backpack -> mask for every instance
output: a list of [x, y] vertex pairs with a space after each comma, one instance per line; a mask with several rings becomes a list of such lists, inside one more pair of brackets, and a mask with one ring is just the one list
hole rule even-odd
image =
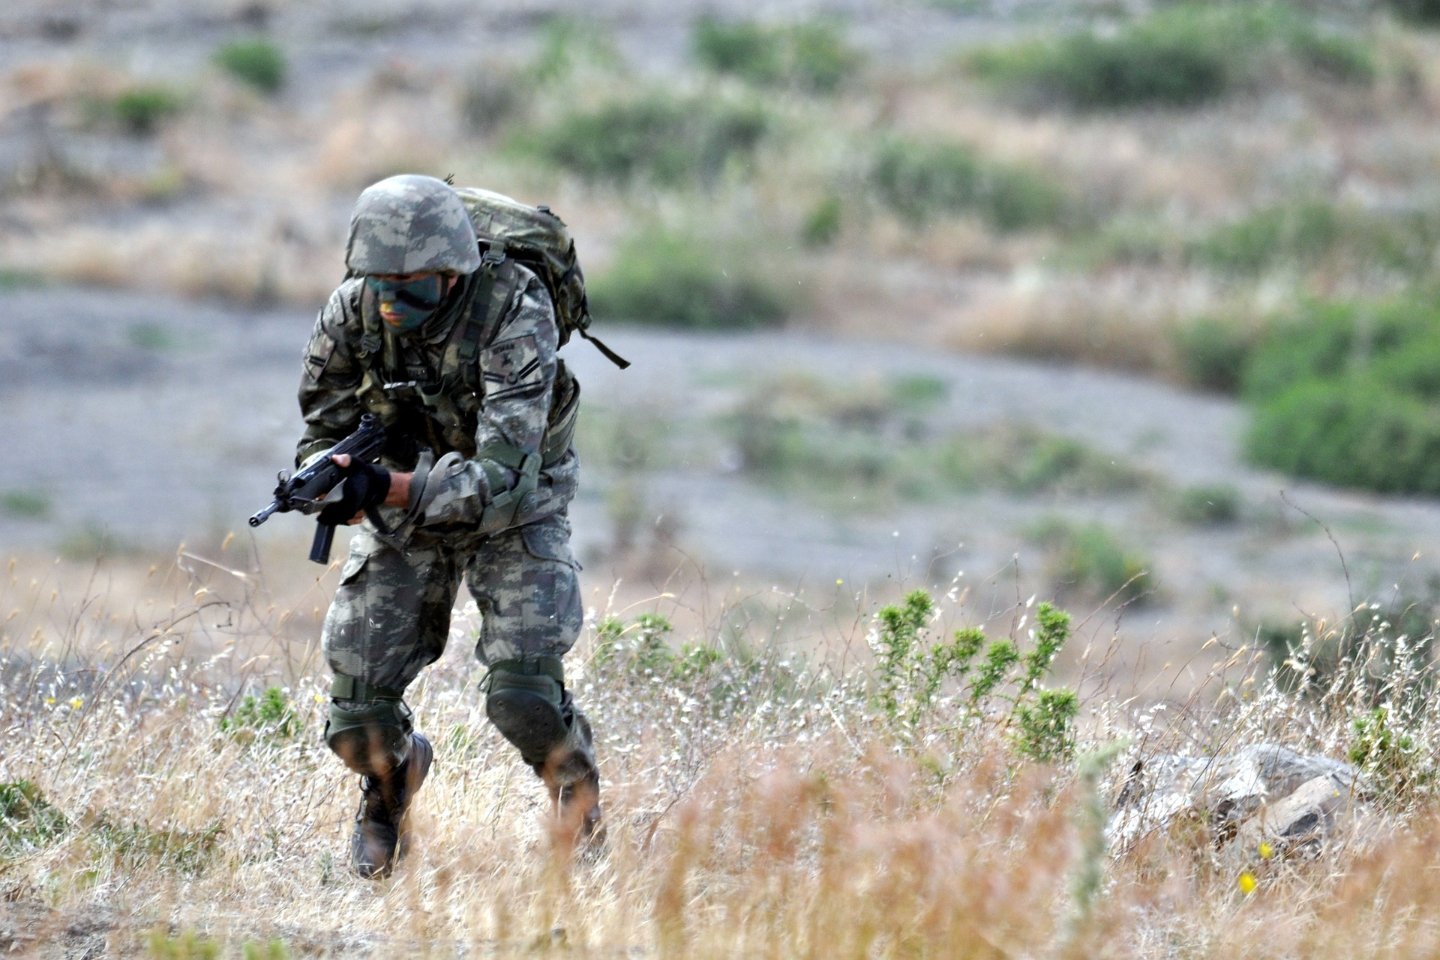
[[545, 205], [532, 206], [495, 192], [473, 187], [455, 187], [455, 191], [466, 207], [480, 243], [483, 263], [489, 265], [511, 259], [531, 269], [546, 286], [554, 302], [559, 328], [559, 343], [563, 346], [573, 334], [580, 334], [622, 370], [630, 363], [589, 333], [591, 321], [583, 274], [576, 255], [574, 243], [563, 221]]

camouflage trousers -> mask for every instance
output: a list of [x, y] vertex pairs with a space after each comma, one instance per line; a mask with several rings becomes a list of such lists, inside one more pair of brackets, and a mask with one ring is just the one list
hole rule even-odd
[[464, 536], [451, 540], [419, 534], [403, 554], [382, 542], [365, 527], [353, 537], [334, 601], [323, 625], [323, 645], [330, 666], [336, 674], [402, 694], [423, 668], [438, 659], [445, 650], [454, 605], [462, 577], [483, 618], [475, 655], [486, 665], [505, 660], [563, 656], [578, 638], [583, 616], [575, 562], [569, 545], [570, 525], [563, 512], [481, 539]]

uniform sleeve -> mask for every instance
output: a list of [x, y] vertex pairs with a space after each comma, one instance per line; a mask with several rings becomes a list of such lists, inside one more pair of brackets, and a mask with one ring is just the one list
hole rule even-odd
[[306, 428], [297, 446], [296, 465], [301, 465], [318, 453], [329, 448], [354, 431], [363, 411], [355, 395], [364, 371], [354, 354], [360, 333], [358, 302], [355, 298], [356, 286], [347, 283], [335, 291], [318, 316], [303, 355], [303, 370], [297, 397]]
[[493, 532], [511, 526], [521, 500], [536, 484], [541, 465], [541, 450], [549, 420], [557, 368], [558, 329], [550, 296], [542, 283], [527, 271], [526, 282], [519, 284], [492, 341], [478, 358], [483, 394], [477, 425], [475, 458], [459, 462], [433, 481], [439, 485], [425, 511], [424, 524], [459, 523], [475, 524], [481, 532]]

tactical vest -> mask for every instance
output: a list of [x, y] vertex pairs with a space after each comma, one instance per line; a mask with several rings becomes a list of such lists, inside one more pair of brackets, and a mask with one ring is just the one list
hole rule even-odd
[[[429, 447], [437, 457], [454, 450], [468, 459], [477, 457], [475, 436], [485, 393], [479, 367], [480, 354], [492, 341], [522, 279], [513, 262], [489, 256], [478, 271], [468, 305], [453, 324], [440, 350], [439, 379], [420, 383], [399, 365], [400, 347], [397, 336], [380, 319], [375, 292], [362, 282], [360, 308], [363, 334], [357, 355], [364, 371], [356, 395], [366, 411], [375, 414], [401, 443], [386, 453], [408, 468], [422, 447]], [[560, 359], [557, 363], [549, 421], [540, 452], [543, 468], [557, 464], [570, 447], [578, 414], [579, 384]], [[510, 467], [514, 452], [496, 449], [485, 453]]]

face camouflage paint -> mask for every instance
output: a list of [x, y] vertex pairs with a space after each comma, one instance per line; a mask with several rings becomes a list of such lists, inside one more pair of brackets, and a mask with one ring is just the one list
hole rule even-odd
[[[408, 281], [394, 281], [372, 276], [366, 278], [366, 282], [377, 295], [385, 323], [401, 331], [412, 331], [424, 324], [441, 304], [444, 293], [444, 277], [436, 274]], [[400, 315], [398, 320], [384, 315], [388, 313]]]

